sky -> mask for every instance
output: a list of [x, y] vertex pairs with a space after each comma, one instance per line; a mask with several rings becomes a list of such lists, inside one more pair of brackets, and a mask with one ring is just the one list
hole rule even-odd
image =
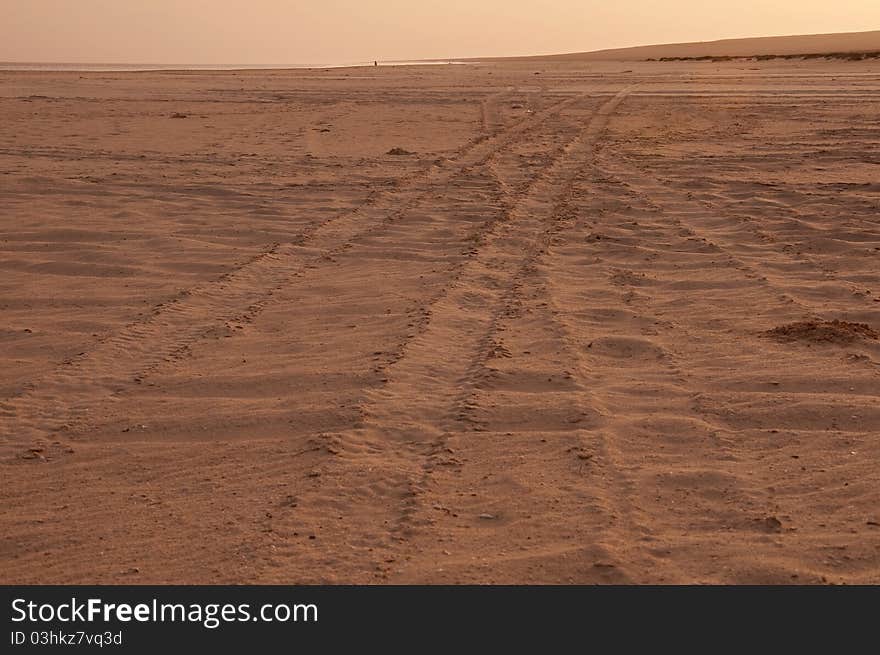
[[880, 30], [880, 0], [443, 0], [79, 0], [0, 0], [0, 62], [35, 62], [190, 64], [279, 64], [328, 65], [380, 60], [528, 55], [587, 51], [606, 48], [736, 37]]

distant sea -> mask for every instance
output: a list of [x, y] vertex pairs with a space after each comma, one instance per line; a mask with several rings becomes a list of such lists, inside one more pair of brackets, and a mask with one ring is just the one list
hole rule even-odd
[[[290, 69], [315, 69], [340, 68], [362, 66], [373, 66], [373, 61], [340, 64], [320, 65], [292, 65], [276, 64], [254, 65], [224, 65], [160, 64], [111, 64], [89, 63], [51, 63], [29, 62], [0, 62], [0, 71], [36, 71], [59, 72], [126, 72], [149, 71], [221, 71], [273, 69], [277, 70]], [[427, 65], [458, 64], [462, 62], [451, 61], [398, 61], [378, 62], [382, 66]]]

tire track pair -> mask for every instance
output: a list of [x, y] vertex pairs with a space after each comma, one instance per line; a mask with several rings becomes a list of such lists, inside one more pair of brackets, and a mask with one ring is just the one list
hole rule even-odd
[[406, 345], [400, 358], [386, 369], [387, 383], [368, 397], [360, 408], [365, 418], [362, 427], [339, 435], [327, 435], [339, 452], [334, 464], [329, 461], [322, 488], [316, 491], [314, 502], [323, 503], [343, 495], [356, 497], [351, 502], [385, 506], [388, 518], [384, 523], [364, 525], [352, 522], [342, 540], [367, 534], [372, 548], [382, 552], [394, 551], [396, 543], [410, 539], [416, 527], [413, 523], [433, 467], [444, 451], [446, 435], [467, 426], [460, 418], [463, 400], [480, 379], [478, 373], [494, 328], [514, 293], [518, 278], [539, 253], [554, 222], [557, 208], [569, 192], [571, 183], [590, 157], [593, 145], [603, 131], [609, 117], [631, 90], [626, 88], [601, 106], [592, 119], [514, 203], [507, 215], [496, 223], [458, 273], [453, 284], [425, 311], [430, 317], [419, 334]]
[[81, 430], [99, 418], [89, 414], [98, 400], [112, 398], [118, 391], [140, 381], [159, 366], [180, 358], [192, 345], [214, 329], [248, 324], [272, 301], [272, 295], [329, 258], [351, 246], [354, 240], [401, 216], [436, 189], [488, 162], [500, 149], [505, 148], [578, 99], [563, 99], [496, 135], [481, 137], [458, 151], [456, 158], [434, 164], [422, 175], [416, 176], [399, 189], [374, 195], [358, 207], [321, 221], [304, 230], [296, 240], [278, 243], [220, 278], [185, 291], [174, 299], [155, 307], [148, 317], [133, 322], [97, 342], [92, 349], [62, 363], [47, 375], [27, 385], [21, 394], [0, 401], [0, 458], [40, 451], [23, 449], [30, 443], [35, 449], [59, 444], [64, 434]]

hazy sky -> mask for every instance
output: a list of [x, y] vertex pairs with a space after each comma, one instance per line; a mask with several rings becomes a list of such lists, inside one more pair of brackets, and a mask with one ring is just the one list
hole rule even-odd
[[0, 61], [228, 64], [316, 64], [349, 63], [375, 59], [407, 59], [576, 52], [611, 47], [732, 37], [853, 31], [880, 29], [880, 0], [315, 0], [0, 0]]

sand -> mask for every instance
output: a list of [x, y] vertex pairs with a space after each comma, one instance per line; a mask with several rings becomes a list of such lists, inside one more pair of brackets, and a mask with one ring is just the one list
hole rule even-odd
[[736, 57], [781, 56], [835, 53], [880, 52], [880, 31], [861, 32], [727, 39], [711, 41], [641, 46], [555, 55], [540, 58], [549, 61], [569, 60], [574, 61], [641, 61], [666, 57]]
[[0, 73], [0, 582], [26, 583], [880, 583], [880, 223], [880, 62], [583, 63], [530, 61], [469, 65], [294, 71], [118, 73]]

